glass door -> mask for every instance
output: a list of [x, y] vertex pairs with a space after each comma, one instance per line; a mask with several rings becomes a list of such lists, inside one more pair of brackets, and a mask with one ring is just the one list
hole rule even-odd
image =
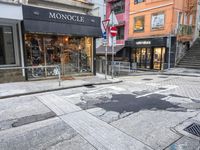
[[141, 61], [140, 59], [141, 63], [141, 68], [146, 68], [146, 48], [141, 48], [140, 51], [141, 57]]
[[147, 53], [146, 64], [146, 68], [149, 69], [151, 68], [151, 59], [152, 61], [151, 57], [151, 53], [152, 55], [151, 50], [150, 48], [147, 48]]
[[163, 69], [164, 62], [165, 48], [154, 48], [153, 61], [153, 69], [159, 70]]

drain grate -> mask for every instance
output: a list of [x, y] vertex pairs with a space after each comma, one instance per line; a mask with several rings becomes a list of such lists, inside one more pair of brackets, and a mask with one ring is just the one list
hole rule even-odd
[[87, 84], [85, 85], [84, 86], [84, 87], [89, 88], [94, 88], [95, 86], [91, 84]]
[[147, 78], [145, 78], [141, 80], [144, 80], [149, 81], [154, 79]]
[[195, 123], [192, 123], [192, 124], [185, 128], [184, 130], [196, 136], [200, 137], [200, 125]]

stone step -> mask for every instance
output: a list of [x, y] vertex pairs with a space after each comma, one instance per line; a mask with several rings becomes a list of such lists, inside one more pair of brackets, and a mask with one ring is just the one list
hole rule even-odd
[[178, 65], [175, 67], [180, 68], [185, 68], [196, 69], [200, 69], [200, 66], [195, 66], [183, 65]]
[[197, 64], [193, 63], [179, 63], [179, 65], [183, 65], [196, 66], [200, 66], [200, 63], [195, 63]]

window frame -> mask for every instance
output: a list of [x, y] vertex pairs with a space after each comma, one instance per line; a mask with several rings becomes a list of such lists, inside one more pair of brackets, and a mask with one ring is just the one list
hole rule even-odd
[[18, 24], [17, 22], [7, 21], [1, 21], [0, 19], [0, 26], [7, 26], [12, 28], [12, 33], [13, 45], [14, 51], [15, 63], [13, 64], [0, 64], [0, 68], [3, 67], [15, 66], [19, 66], [20, 64], [19, 48], [19, 44], [18, 41], [19, 37], [17, 33], [18, 33], [18, 28], [17, 30]]
[[[125, 0], [118, 0], [118, 1], [111, 3], [111, 11], [114, 11], [115, 14], [118, 14], [126, 12], [125, 11]], [[124, 4], [122, 5], [120, 5], [122, 9], [121, 10], [116, 12], [115, 9], [116, 8], [118, 7], [114, 6], [116, 7], [112, 6], [117, 3], [121, 3], [120, 2]]]
[[[143, 16], [135, 16], [133, 19], [133, 32], [137, 33], [140, 32], [144, 32], [145, 30], [145, 15], [141, 15]], [[136, 17], [137, 18], [143, 18], [143, 29], [135, 30]]]
[[[125, 30], [125, 26], [124, 25], [122, 26], [118, 26], [117, 29], [117, 33], [116, 40], [124, 40], [125, 33], [124, 35]], [[119, 31], [122, 27], [123, 29], [123, 35], [119, 35]]]
[[134, 0], [134, 5], [135, 5], [145, 2], [145, 0], [140, 1], [138, 0]]
[[[151, 16], [151, 31], [164, 30], [165, 28], [166, 19], [166, 15], [164, 11], [160, 11], [158, 12], [152, 13]], [[152, 22], [153, 21], [152, 18], [153, 16], [160, 15], [158, 14], [163, 14], [164, 16], [164, 22], [163, 26], [158, 27], [154, 27], [153, 29]]]

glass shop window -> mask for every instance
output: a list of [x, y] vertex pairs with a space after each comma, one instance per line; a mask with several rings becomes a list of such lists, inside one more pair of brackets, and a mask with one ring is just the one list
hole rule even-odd
[[16, 63], [15, 58], [14, 46], [13, 37], [13, 30], [11, 26], [0, 26], [0, 65], [9, 65], [14, 64]]
[[134, 0], [134, 4], [136, 4], [141, 3], [146, 1], [144, 0]]
[[140, 17], [135, 17], [134, 20], [134, 32], [143, 32], [144, 30], [144, 19], [145, 21], [144, 16], [138, 16]]
[[114, 2], [113, 2], [111, 6], [111, 10], [115, 12], [115, 14], [122, 13], [124, 13], [125, 9], [125, 1], [123, 0], [118, 0]]
[[118, 27], [117, 30], [117, 35], [116, 39], [119, 40], [125, 39], [124, 38], [124, 26], [120, 26], [122, 27]]

